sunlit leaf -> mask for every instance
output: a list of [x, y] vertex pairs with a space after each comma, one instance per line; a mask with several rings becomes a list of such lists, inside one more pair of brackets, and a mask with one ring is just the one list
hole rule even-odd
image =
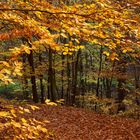
[[10, 111], [13, 116], [16, 117], [18, 116], [15, 114], [17, 112], [13, 109], [10, 110]]
[[62, 33], [60, 35], [65, 38], [68, 38], [66, 34]]
[[25, 112], [30, 113], [31, 113], [29, 109], [24, 109]]
[[67, 52], [63, 52], [63, 55], [67, 55], [69, 53]]
[[110, 54], [109, 52], [105, 51], [102, 53], [105, 54], [107, 56], [111, 55]]
[[10, 123], [15, 127], [21, 128], [21, 124], [17, 122], [13, 121]]
[[23, 118], [20, 120], [24, 123], [27, 123], [27, 120], [24, 118]]
[[39, 109], [39, 107], [32, 105], [30, 105], [31, 109], [34, 110]]
[[4, 111], [0, 111], [0, 117], [4, 117], [9, 116], [9, 113]]

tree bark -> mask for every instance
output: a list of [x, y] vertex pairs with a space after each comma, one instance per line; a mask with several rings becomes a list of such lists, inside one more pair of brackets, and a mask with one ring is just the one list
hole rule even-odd
[[[35, 72], [34, 61], [33, 52], [34, 51], [30, 50], [30, 54], [27, 55], [28, 59], [28, 60], [30, 67], [31, 81], [32, 87], [33, 101], [36, 103], [38, 103], [39, 99], [38, 98], [37, 90], [36, 81]], [[30, 48], [32, 48], [32, 45], [30, 41], [28, 40], [26, 40]]]
[[[64, 69], [62, 69], [61, 76], [61, 84], [62, 82], [61, 89], [61, 97], [63, 100], [64, 96]], [[61, 59], [62, 57], [62, 68], [64, 68], [64, 56], [63, 53]]]
[[[39, 75], [40, 85], [40, 89], [41, 99], [41, 103], [45, 103], [44, 90], [43, 79], [43, 75], [41, 75], [43, 74]], [[40, 53], [39, 55], [39, 61], [41, 64], [42, 61], [42, 57]]]
[[102, 68], [102, 57], [103, 47], [101, 45], [100, 52], [100, 58], [99, 67], [98, 74], [97, 83], [96, 92], [96, 96], [99, 97], [99, 93], [100, 83], [100, 75]]
[[76, 61], [72, 60], [75, 62], [72, 62], [72, 86], [71, 99], [71, 105], [74, 105], [75, 103], [75, 97], [77, 94], [77, 84], [78, 70], [79, 60], [80, 50], [77, 52]]
[[50, 100], [54, 102], [56, 99], [55, 84], [55, 76], [54, 78], [55, 74], [54, 76], [53, 62], [52, 50], [49, 46], [49, 63], [48, 78], [48, 82], [49, 90], [48, 88], [49, 92]]
[[66, 104], [68, 104], [69, 106], [70, 102], [70, 93], [71, 93], [70, 89], [70, 85], [71, 81], [70, 82], [71, 71], [70, 67], [69, 56], [67, 56], [67, 87], [66, 100]]
[[23, 73], [24, 71], [23, 76], [23, 94], [25, 95], [23, 95], [27, 100], [29, 98], [29, 94], [28, 89], [29, 85], [28, 87], [28, 80], [26, 76], [26, 68], [25, 70], [26, 63], [25, 65], [26, 61], [26, 57], [27, 58], [26, 54], [23, 54], [22, 57], [22, 61], [24, 66], [23, 69]]

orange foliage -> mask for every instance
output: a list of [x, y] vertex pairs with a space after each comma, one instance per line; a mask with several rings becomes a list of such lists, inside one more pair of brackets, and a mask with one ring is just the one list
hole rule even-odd
[[[139, 30], [139, 19], [140, 19], [138, 15], [133, 16], [134, 12], [129, 9], [131, 8], [124, 8], [124, 5], [118, 2], [111, 2], [107, 0], [99, 0], [95, 2], [88, 4], [80, 4], [78, 3], [68, 6], [63, 3], [55, 5], [50, 3], [45, 0], [42, 1], [38, 0], [29, 0], [25, 2], [17, 0], [13, 0], [8, 2], [0, 2], [0, 14], [2, 25], [9, 28], [4, 28], [0, 34], [0, 41], [6, 41], [14, 39], [22, 39], [23, 37], [29, 39], [32, 43], [32, 49], [38, 49], [38, 45], [44, 45], [64, 54], [65, 55], [71, 55], [73, 51], [76, 51], [85, 47], [81, 45], [82, 41], [87, 42], [94, 45], [99, 45], [106, 46], [110, 51], [106, 53], [109, 59], [113, 60], [119, 60], [117, 53], [129, 53], [134, 55], [137, 51], [140, 45], [138, 40], [140, 39]], [[21, 44], [18, 49], [16, 48], [12, 50], [18, 51], [19, 55], [23, 53], [30, 53], [29, 47], [23, 47], [23, 44]], [[67, 47], [65, 43], [55, 41], [61, 37], [64, 38], [72, 38], [67, 45]], [[128, 4], [133, 8], [140, 3], [130, 3]], [[12, 59], [16, 61], [16, 57], [12, 55]]]

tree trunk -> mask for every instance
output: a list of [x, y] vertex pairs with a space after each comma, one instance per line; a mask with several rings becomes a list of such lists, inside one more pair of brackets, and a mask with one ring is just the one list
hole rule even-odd
[[66, 100], [66, 104], [68, 104], [69, 106], [70, 102], [70, 92], [71, 94], [70, 87], [70, 81], [71, 83], [70, 79], [71, 71], [70, 67], [69, 56], [67, 56], [67, 87]]
[[76, 62], [73, 60], [75, 62], [72, 62], [72, 86], [71, 99], [71, 105], [74, 105], [75, 103], [75, 97], [77, 94], [77, 84], [78, 70], [79, 61], [80, 49], [77, 53]]
[[106, 78], [106, 96], [107, 98], [111, 98], [111, 90], [110, 79], [108, 78]]
[[49, 64], [48, 77], [48, 82], [49, 90], [48, 88], [49, 92], [50, 100], [54, 102], [56, 99], [55, 86], [55, 79], [54, 75], [53, 62], [52, 50], [53, 49], [49, 48]]
[[125, 111], [125, 106], [123, 102], [124, 99], [127, 94], [126, 89], [125, 91], [124, 85], [126, 81], [125, 77], [122, 76], [126, 74], [126, 61], [122, 59], [122, 60], [119, 61], [118, 66], [119, 64], [119, 69], [118, 69], [120, 74], [121, 74], [117, 80], [118, 80], [118, 112], [121, 111]]
[[[41, 99], [41, 103], [45, 103], [44, 92], [43, 78], [43, 77], [42, 73], [40, 76], [39, 74], [40, 85], [40, 89]], [[39, 55], [39, 61], [41, 64], [42, 61], [42, 57], [40, 53]]]
[[102, 57], [103, 47], [101, 45], [100, 52], [100, 58], [99, 67], [98, 74], [97, 83], [96, 92], [96, 96], [99, 97], [99, 93], [100, 83], [100, 75], [102, 68]]
[[61, 89], [61, 97], [63, 100], [64, 96], [64, 55], [62, 53], [62, 69], [63, 67], [61, 74], [61, 84], [62, 82]]
[[23, 70], [24, 74], [23, 72], [23, 94], [25, 95], [22, 95], [26, 98], [24, 99], [28, 99], [29, 97], [28, 86], [29, 88], [28, 84], [28, 80], [26, 76], [26, 68], [25, 70], [26, 64], [25, 65], [26, 61], [26, 54], [23, 54], [22, 56], [23, 66], [24, 64]]
[[[33, 100], [36, 104], [39, 100], [38, 99], [37, 89], [36, 82], [35, 72], [34, 63], [33, 52], [34, 51], [30, 50], [30, 54], [27, 55], [28, 59], [28, 60], [30, 67], [31, 80], [32, 88]], [[30, 48], [32, 48], [32, 45], [30, 41], [28, 39], [27, 42]]]

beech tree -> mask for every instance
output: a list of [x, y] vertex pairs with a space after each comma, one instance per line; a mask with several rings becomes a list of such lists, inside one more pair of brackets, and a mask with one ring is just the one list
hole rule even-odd
[[[56, 100], [55, 70], [53, 67], [53, 55], [55, 51], [58, 54], [62, 54], [62, 62], [66, 54], [68, 60], [67, 63], [67, 91], [66, 95], [70, 103], [73, 104], [75, 103], [75, 96], [77, 95], [78, 79], [78, 68], [80, 64], [79, 59], [80, 53], [80, 49], [84, 49], [84, 46], [91, 45], [95, 49], [100, 49], [100, 59], [98, 71], [97, 80], [96, 95], [99, 96], [99, 89], [101, 80], [102, 60], [103, 57], [107, 57], [105, 58], [112, 63], [117, 63], [117, 61], [121, 61], [120, 53], [124, 54], [128, 54], [136, 60], [139, 55], [139, 40], [140, 36], [139, 31], [139, 15], [132, 16], [135, 11], [135, 3], [126, 3], [132, 6], [130, 9], [126, 4], [125, 6], [120, 2], [111, 1], [104, 0], [92, 1], [84, 3], [74, 3], [72, 0], [71, 3], [58, 2], [52, 2], [44, 0], [43, 1], [35, 0], [26, 0], [21, 1], [17, 0], [4, 1], [0, 3], [0, 27], [0, 38], [1, 44], [7, 42], [11, 42], [14, 40], [18, 41], [16, 47], [12, 46], [7, 51], [8, 55], [6, 56], [6, 60], [4, 59], [1, 60], [1, 66], [0, 77], [3, 82], [8, 83], [12, 82], [13, 77], [25, 75], [23, 72], [23, 65], [21, 58], [24, 54], [27, 58], [30, 68], [30, 79], [32, 87], [33, 99], [36, 102], [38, 102], [38, 98], [37, 89], [36, 83], [38, 78], [36, 74], [36, 60], [34, 55], [39, 52], [40, 54], [47, 51], [49, 56], [48, 59], [49, 62], [48, 67], [48, 96], [52, 101]], [[109, 89], [112, 79], [112, 75], [109, 80], [107, 77], [106, 80], [110, 82], [106, 93], [107, 97], [110, 97], [110, 89]], [[41, 93], [43, 103], [43, 79], [41, 75], [40, 81]], [[62, 97], [64, 97], [63, 92], [63, 85], [62, 88]], [[5, 57], [5, 52], [1, 54]], [[71, 63], [68, 61], [72, 58]], [[77, 52], [75, 56], [73, 52]], [[41, 57], [40, 55], [39, 61], [41, 61]], [[62, 78], [64, 74], [62, 70]], [[138, 5], [140, 3], [134, 2]], [[63, 84], [63, 77], [62, 79], [62, 86]]]

